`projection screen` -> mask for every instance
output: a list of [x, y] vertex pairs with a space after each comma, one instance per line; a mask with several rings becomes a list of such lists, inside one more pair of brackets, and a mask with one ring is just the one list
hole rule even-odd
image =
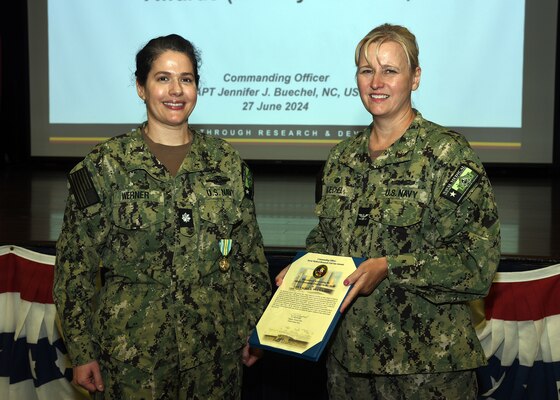
[[419, 89], [413, 93], [413, 104], [425, 118], [463, 133], [486, 163], [552, 163], [553, 135], [557, 1], [526, 2], [522, 0], [400, 0], [390, 1], [368, 0], [119, 0], [48, 0], [28, 1], [31, 108], [31, 156], [68, 157], [84, 156], [98, 141], [126, 132], [146, 119], [145, 106], [137, 96], [134, 81], [134, 55], [151, 38], [175, 32], [192, 41], [202, 54], [198, 103], [188, 122], [200, 131], [226, 138], [249, 160], [323, 160], [335, 143], [356, 133], [372, 121], [362, 105], [356, 89], [354, 55], [355, 45], [373, 27], [386, 22], [404, 25], [416, 35], [420, 49], [421, 81]]

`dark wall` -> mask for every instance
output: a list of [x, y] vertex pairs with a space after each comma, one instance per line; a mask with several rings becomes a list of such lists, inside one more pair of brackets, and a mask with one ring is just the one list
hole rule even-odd
[[[556, 68], [555, 91], [555, 103], [554, 140], [553, 144], [554, 148], [553, 153], [553, 171], [556, 177], [560, 179], [560, 106], [560, 56], [560, 30], [557, 25], [556, 55]], [[560, 6], [558, 9], [557, 24], [560, 23]]]
[[29, 91], [28, 65], [27, 5], [25, 0], [4, 2], [0, 7], [0, 53], [1, 63], [0, 70], [1, 74], [0, 87], [1, 91], [0, 100], [0, 166], [28, 161], [30, 153]]

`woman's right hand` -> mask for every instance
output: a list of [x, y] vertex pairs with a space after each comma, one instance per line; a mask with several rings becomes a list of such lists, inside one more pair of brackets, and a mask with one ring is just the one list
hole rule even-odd
[[278, 288], [281, 284], [282, 284], [284, 276], [285, 276], [291, 264], [290, 264], [284, 268], [275, 278], [275, 283]]
[[73, 383], [86, 389], [88, 392], [93, 393], [97, 391], [104, 392], [104, 386], [99, 367], [97, 361], [92, 361], [88, 363], [78, 366], [73, 367]]

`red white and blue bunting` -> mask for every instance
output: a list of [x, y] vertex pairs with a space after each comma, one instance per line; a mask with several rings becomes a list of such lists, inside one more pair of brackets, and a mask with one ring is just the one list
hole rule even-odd
[[489, 362], [488, 366], [478, 369], [479, 386], [482, 399], [505, 399], [510, 400], [525, 399], [556, 400], [560, 399], [560, 264], [538, 269], [518, 272], [499, 272], [496, 276], [489, 293], [485, 300], [485, 322], [477, 327], [477, 332]]
[[87, 399], [85, 395], [71, 386], [72, 370], [60, 332], [52, 296], [54, 256], [45, 255], [14, 246], [0, 246], [0, 400], [16, 400]]
[[[499, 272], [485, 300], [485, 321], [477, 326], [477, 332], [489, 362], [488, 366], [477, 370], [481, 399], [512, 400], [521, 399], [560, 400], [560, 264], [551, 266], [522, 272]], [[12, 246], [0, 246], [0, 400], [46, 400], [57, 399], [80, 400], [89, 398], [84, 393], [79, 391], [70, 383], [72, 371], [61, 335], [52, 298], [53, 270], [55, 257]]]

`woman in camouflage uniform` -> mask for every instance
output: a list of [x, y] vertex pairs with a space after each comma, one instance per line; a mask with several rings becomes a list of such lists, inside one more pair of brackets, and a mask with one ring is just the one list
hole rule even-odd
[[[269, 296], [270, 286], [266, 261], [254, 211], [251, 174], [235, 150], [222, 140], [200, 134], [188, 126], [188, 118], [196, 104], [199, 79], [197, 53], [191, 43], [176, 34], [152, 39], [136, 56], [136, 83], [138, 95], [146, 104], [147, 122], [126, 134], [97, 145], [69, 174], [69, 193], [62, 232], [57, 243], [54, 295], [61, 319], [67, 347], [74, 366], [74, 381], [100, 398], [119, 399], [240, 399], [242, 360], [247, 366], [253, 364], [258, 356], [246, 346], [246, 339], [263, 310]], [[102, 279], [101, 288], [95, 282], [100, 270]]]
[[475, 399], [477, 390], [475, 368], [485, 363], [485, 358], [470, 320], [468, 301], [486, 296], [499, 262], [499, 223], [492, 188], [480, 161], [463, 136], [424, 119], [418, 111], [412, 108], [411, 93], [419, 87], [421, 73], [415, 36], [403, 27], [385, 24], [374, 29], [360, 41], [356, 49], [357, 83], [363, 105], [373, 117], [373, 122], [367, 129], [333, 148], [324, 167], [321, 198], [316, 209], [320, 222], [307, 237], [307, 251], [367, 258], [344, 282], [353, 286], [340, 311], [346, 311], [332, 344], [327, 362], [330, 399]]

